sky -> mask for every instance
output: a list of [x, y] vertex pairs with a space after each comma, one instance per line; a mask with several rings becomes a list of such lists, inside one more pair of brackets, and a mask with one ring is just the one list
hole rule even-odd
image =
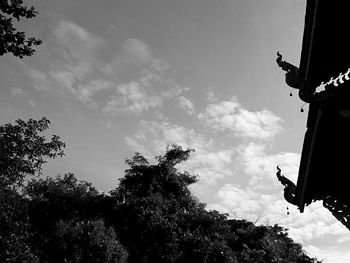
[[[284, 175], [296, 182], [306, 122], [308, 108], [284, 82], [284, 72], [275, 64], [277, 50], [292, 64], [299, 65], [306, 4], [306, 0], [176, 0], [68, 0], [37, 0], [25, 2], [35, 6], [39, 14], [36, 18], [18, 23], [18, 28], [44, 41], [33, 56], [22, 59], [7, 54], [0, 58], [0, 120], [2, 124], [21, 119], [46, 117], [52, 122], [48, 134], [58, 134], [67, 145], [64, 158], [49, 161], [45, 168], [45, 175], [54, 176], [71, 172], [81, 179], [91, 182], [101, 191], [107, 192], [115, 188], [126, 167], [124, 160], [138, 151], [151, 160], [164, 153], [167, 145], [176, 144], [195, 150], [190, 160], [178, 167], [198, 176], [199, 182], [191, 187], [194, 195], [209, 208], [228, 213], [233, 218], [244, 218], [260, 224], [279, 224], [289, 229], [290, 236], [297, 242], [301, 243], [309, 254], [327, 262], [346, 262], [350, 260], [350, 236], [348, 230], [340, 223], [319, 203], [312, 203], [302, 214], [283, 199], [283, 187], [276, 179], [276, 165], [280, 166]], [[299, 112], [301, 107], [305, 109], [304, 113]]]

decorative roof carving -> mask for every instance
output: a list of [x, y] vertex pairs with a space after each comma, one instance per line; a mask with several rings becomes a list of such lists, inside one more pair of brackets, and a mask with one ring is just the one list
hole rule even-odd
[[344, 200], [332, 197], [327, 197], [323, 199], [323, 206], [329, 210], [338, 221], [339, 221], [350, 230], [350, 202], [348, 201], [344, 201]]
[[282, 59], [282, 55], [278, 52], [277, 53], [277, 57], [276, 61], [278, 65], [278, 66], [282, 68], [282, 70], [286, 71], [285, 78], [286, 76], [286, 83], [291, 87], [296, 89], [300, 89], [302, 81], [302, 80], [300, 77], [299, 71], [298, 67], [297, 67]]
[[284, 196], [285, 200], [294, 205], [298, 205], [296, 203], [296, 197], [295, 199], [296, 193], [295, 194], [296, 189], [296, 185], [290, 180], [283, 175], [281, 174], [281, 170], [278, 165], [277, 167], [277, 171], [276, 175], [278, 179], [285, 188], [284, 189]]

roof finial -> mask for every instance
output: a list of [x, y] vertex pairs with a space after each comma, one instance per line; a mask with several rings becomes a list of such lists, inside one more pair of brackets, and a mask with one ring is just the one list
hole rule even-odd
[[293, 88], [300, 89], [301, 84], [301, 80], [299, 74], [299, 69], [295, 66], [289, 63], [282, 59], [282, 54], [281, 56], [280, 52], [277, 52], [277, 57], [276, 61], [278, 65], [278, 66], [282, 68], [282, 70], [286, 71], [286, 75], [285, 73], [286, 78], [286, 82], [289, 86]]

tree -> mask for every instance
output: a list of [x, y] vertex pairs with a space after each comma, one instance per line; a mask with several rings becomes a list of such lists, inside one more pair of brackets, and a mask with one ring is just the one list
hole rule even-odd
[[33, 247], [41, 262], [124, 262], [127, 255], [126, 251], [122, 246], [116, 236], [113, 227], [105, 224], [104, 216], [108, 207], [109, 212], [113, 210], [108, 204], [108, 197], [99, 193], [91, 184], [85, 181], [79, 181], [73, 174], [69, 173], [62, 177], [39, 179], [33, 179], [24, 187], [23, 192], [29, 200], [29, 205], [28, 217], [33, 230], [32, 241]]
[[58, 156], [62, 157], [64, 154], [63, 149], [65, 145], [57, 135], [53, 135], [50, 141], [47, 141], [44, 135], [40, 135], [49, 127], [50, 122], [47, 118], [43, 118], [39, 120], [28, 119], [28, 121], [16, 120], [14, 125], [10, 123], [0, 126], [0, 187], [10, 187], [17, 189], [23, 186], [24, 177], [29, 176], [40, 175], [42, 170], [42, 165], [46, 162], [45, 158], [55, 158]]
[[[55, 134], [48, 143], [43, 133], [48, 127], [49, 121], [44, 118], [38, 121], [33, 120], [25, 121], [17, 120], [15, 125], [9, 124], [0, 127], [0, 262], [84, 262], [137, 263], [157, 262], [172, 263], [257, 263], [277, 262], [286, 263], [319, 263], [306, 255], [301, 246], [288, 237], [287, 230], [277, 225], [271, 226], [258, 226], [245, 220], [229, 219], [227, 214], [205, 210], [205, 204], [201, 203], [192, 195], [189, 186], [197, 181], [197, 177], [185, 171], [179, 171], [176, 166], [187, 160], [193, 150], [174, 145], [167, 148], [164, 155], [156, 157], [157, 163], [151, 165], [145, 157], [138, 153], [125, 161], [129, 166], [119, 184], [109, 195], [101, 194], [88, 182], [80, 181], [72, 174], [43, 179], [33, 176], [41, 173], [45, 158], [53, 158], [63, 155], [63, 144]], [[27, 176], [33, 177], [30, 181], [24, 180]]]
[[[76, 177], [72, 173], [62, 176], [64, 177], [58, 176], [55, 178], [36, 179], [29, 181], [22, 191], [29, 200], [29, 208], [28, 215], [31, 223], [38, 235], [36, 238], [42, 241], [37, 243], [40, 246], [45, 246], [47, 240], [51, 239], [50, 235], [54, 232], [56, 223], [62, 220], [69, 220], [73, 218], [80, 220], [87, 220], [97, 216], [98, 211], [94, 203], [98, 198], [98, 192], [90, 183], [83, 181], [78, 181]], [[47, 250], [45, 253], [48, 254]]]
[[31, 236], [31, 227], [28, 221], [28, 202], [19, 191], [23, 186], [24, 178], [28, 175], [33, 175], [41, 173], [42, 166], [45, 162], [44, 157], [53, 158], [63, 155], [63, 150], [64, 144], [60, 141], [58, 136], [54, 135], [50, 142], [46, 142], [45, 136], [41, 135], [48, 127], [49, 122], [45, 117], [38, 121], [30, 119], [29, 121], [17, 120], [15, 124], [7, 124], [0, 127], [0, 262], [36, 262], [37, 258], [33, 253], [29, 244], [29, 240]]
[[182, 253], [181, 262], [186, 262], [197, 263], [204, 262], [227, 263], [237, 263], [236, 257], [229, 245], [227, 241], [227, 236], [230, 231], [230, 227], [226, 224], [227, 218], [227, 214], [222, 214], [217, 211], [207, 211], [203, 205], [185, 216], [182, 222], [183, 235], [180, 244]]
[[200, 203], [191, 193], [188, 187], [197, 181], [197, 177], [185, 172], [178, 171], [175, 166], [188, 159], [193, 150], [189, 149], [185, 150], [178, 146], [168, 147], [165, 155], [156, 157], [158, 164], [149, 164], [148, 160], [138, 153], [126, 161], [130, 168], [126, 170], [125, 176], [120, 180], [120, 184], [111, 194], [117, 205], [115, 228], [119, 232], [122, 243], [126, 245], [129, 252], [129, 262], [230, 262], [230, 252], [222, 235], [225, 229], [219, 225], [226, 216], [205, 210], [205, 205]]
[[236, 255], [238, 262], [247, 263], [254, 263], [259, 262], [263, 263], [267, 262], [290, 263], [321, 263], [317, 259], [309, 257], [303, 250], [301, 245], [295, 242], [288, 236], [287, 229], [277, 225], [270, 226], [268, 225], [263, 225], [257, 226], [253, 223], [246, 220], [238, 220], [233, 219], [227, 220], [226, 224], [230, 226], [227, 238], [229, 245]]
[[[173, 262], [178, 254], [178, 236], [177, 215], [181, 210], [189, 209], [188, 204], [194, 201], [187, 187], [190, 184], [196, 182], [196, 178], [185, 173], [178, 173], [172, 164], [181, 159], [169, 156], [179, 152], [181, 158], [185, 158], [190, 152], [190, 150], [184, 151], [180, 148], [168, 149], [168, 157], [158, 157], [158, 164], [154, 165], [149, 164], [148, 160], [138, 153], [126, 161], [130, 168], [125, 173], [125, 177], [121, 178], [119, 186], [111, 194], [115, 200], [117, 205], [117, 215], [120, 215], [115, 223], [115, 225], [119, 232], [121, 240], [126, 246], [129, 252], [129, 262]], [[186, 204], [183, 206], [179, 203]]]
[[168, 147], [164, 155], [156, 157], [158, 163], [152, 164], [144, 157], [138, 153], [125, 161], [129, 166], [116, 189], [110, 192], [116, 204], [114, 226], [120, 237], [120, 241], [129, 249], [129, 263], [140, 262], [205, 263], [256, 263], [281, 262], [302, 263], [314, 263], [318, 261], [307, 256], [300, 245], [295, 243], [289, 238], [285, 229], [278, 226], [258, 226], [245, 220], [228, 219], [228, 216], [217, 211], [207, 211], [204, 204], [200, 203], [190, 192], [189, 186], [197, 181], [196, 177], [186, 172], [178, 171], [175, 166], [189, 159], [192, 150], [173, 145], [172, 147]]
[[25, 195], [29, 200], [29, 208], [28, 215], [30, 223], [32, 227], [32, 240], [33, 248], [41, 262], [94, 262], [121, 263], [126, 261], [127, 253], [125, 249], [120, 243], [112, 226], [105, 223], [104, 217], [106, 213], [105, 210], [106, 205], [111, 213], [112, 207], [108, 205], [108, 197], [99, 193], [91, 184], [85, 181], [80, 181], [72, 174], [70, 173], [63, 176], [57, 176], [56, 178], [34, 179], [30, 181], [23, 191]]
[[64, 262], [79, 263], [83, 262], [90, 263], [120, 263], [127, 262], [127, 253], [124, 247], [120, 243], [112, 227], [106, 227], [104, 222], [102, 219], [92, 220], [79, 220], [71, 219], [69, 220], [60, 220], [56, 225], [55, 235], [53, 238], [56, 248], [54, 256], [49, 262]]
[[22, 58], [25, 56], [31, 56], [35, 50], [31, 47], [40, 45], [42, 41], [33, 37], [26, 37], [25, 33], [21, 31], [17, 31], [13, 24], [14, 17], [18, 22], [22, 18], [29, 19], [35, 17], [38, 13], [33, 6], [29, 8], [24, 6], [22, 0], [0, 0], [0, 55], [3, 55], [7, 53], [11, 53], [15, 56]]
[[9, 262], [13, 263], [20, 262], [31, 262], [35, 263], [40, 261], [30, 246], [31, 232], [31, 227], [27, 219], [28, 203], [20, 194], [12, 189], [0, 188], [0, 262]]

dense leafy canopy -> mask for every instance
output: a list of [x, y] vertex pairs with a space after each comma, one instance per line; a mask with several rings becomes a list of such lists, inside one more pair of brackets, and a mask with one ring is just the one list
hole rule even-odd
[[67, 174], [62, 177], [59, 176], [55, 178], [37, 179], [30, 181], [24, 189], [24, 193], [29, 200], [29, 208], [28, 215], [34, 231], [33, 240], [33, 247], [42, 262], [124, 262], [127, 255], [126, 251], [117, 239], [114, 228], [105, 224], [103, 206], [107, 201], [107, 197], [100, 195], [97, 191], [91, 184], [84, 181], [78, 181], [73, 174]]
[[0, 262], [34, 262], [38, 259], [33, 253], [28, 244], [31, 234], [27, 215], [28, 207], [28, 201], [17, 190], [23, 187], [25, 177], [40, 174], [42, 170], [42, 165], [46, 162], [44, 158], [54, 158], [63, 154], [64, 143], [60, 141], [58, 136], [54, 135], [51, 140], [47, 143], [45, 136], [41, 135], [47, 129], [50, 122], [45, 118], [37, 121], [31, 119], [27, 121], [17, 120], [15, 124], [7, 124], [0, 127], [0, 227], [0, 251], [4, 251], [0, 256]]
[[175, 166], [187, 160], [193, 150], [184, 150], [179, 146], [173, 145], [172, 147], [168, 147], [165, 154], [156, 158], [158, 163], [152, 164], [144, 157], [138, 153], [125, 161], [129, 166], [119, 185], [111, 194], [116, 203], [117, 216], [114, 221], [122, 243], [126, 246], [129, 252], [129, 262], [189, 262], [193, 263], [198, 262], [233, 262], [253, 263], [260, 262], [316, 262], [318, 261], [307, 256], [300, 245], [295, 243], [289, 238], [285, 229], [277, 225], [273, 226], [257, 226], [249, 221], [229, 219], [227, 214], [222, 214], [217, 211], [207, 211], [204, 204], [200, 203], [190, 192], [189, 186], [197, 181], [196, 177], [186, 172], [180, 172]]
[[193, 150], [174, 145], [167, 148], [164, 155], [156, 157], [156, 164], [151, 164], [143, 155], [137, 153], [125, 162], [129, 167], [125, 172], [125, 176], [119, 179], [119, 185], [107, 195], [99, 192], [89, 182], [79, 181], [72, 173], [62, 176], [42, 178], [35, 177], [28, 181], [24, 180], [25, 176], [39, 174], [45, 157], [54, 157], [62, 155], [63, 144], [56, 135], [48, 143], [41, 134], [48, 126], [48, 120], [44, 119], [38, 121], [17, 121], [15, 125], [9, 124], [0, 126], [0, 147], [1, 151], [0, 176], [0, 262], [41, 262], [48, 263], [71, 262], [144, 263], [148, 262], [181, 263], [261, 263], [269, 262], [294, 263], [314, 263], [319, 262], [306, 255], [301, 246], [288, 237], [287, 230], [277, 225], [271, 226], [258, 226], [245, 220], [229, 219], [228, 215], [215, 211], [207, 211], [204, 204], [199, 202], [191, 193], [189, 186], [197, 182], [197, 177], [178, 170], [177, 166], [188, 159]]
[[44, 158], [53, 158], [64, 155], [63, 149], [65, 145], [57, 135], [53, 135], [50, 141], [47, 141], [45, 135], [42, 135], [49, 126], [50, 122], [47, 118], [43, 118], [39, 120], [28, 119], [28, 121], [18, 120], [13, 124], [7, 124], [0, 127], [0, 185], [8, 187], [21, 187], [24, 179], [28, 175], [40, 174], [42, 170], [42, 165], [46, 162]]
[[21, 18], [29, 19], [34, 17], [38, 14], [34, 7], [29, 8], [23, 5], [23, 0], [0, 0], [0, 55], [3, 55], [7, 53], [11, 53], [15, 56], [22, 58], [25, 56], [31, 56], [34, 52], [33, 46], [41, 45], [42, 41], [33, 37], [26, 37], [25, 33], [16, 29], [13, 23], [13, 19], [20, 21]]

